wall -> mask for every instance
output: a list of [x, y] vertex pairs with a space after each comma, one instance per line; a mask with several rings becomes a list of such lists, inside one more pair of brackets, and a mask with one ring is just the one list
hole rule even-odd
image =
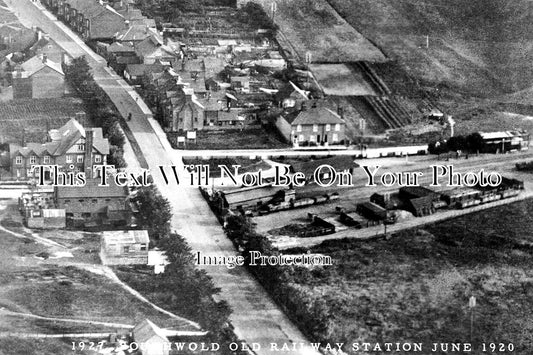
[[64, 96], [65, 91], [65, 87], [64, 76], [56, 71], [48, 67], [46, 67], [32, 75], [32, 84], [33, 98], [56, 98]]

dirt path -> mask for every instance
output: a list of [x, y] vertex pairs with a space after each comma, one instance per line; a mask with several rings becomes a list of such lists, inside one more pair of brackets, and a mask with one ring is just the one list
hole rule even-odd
[[22, 313], [10, 311], [4, 308], [0, 308], [0, 314], [4, 315], [20, 317], [27, 318], [32, 318], [36, 319], [52, 321], [57, 322], [66, 322], [82, 324], [100, 325], [108, 327], [117, 328], [121, 328], [130, 329], [135, 327], [127, 324], [117, 323], [113, 323], [97, 321], [84, 320], [64, 318], [60, 318], [46, 317], [36, 315], [28, 313]]
[[78, 267], [95, 274], [103, 276], [107, 278], [120, 286], [129, 293], [135, 297], [139, 300], [149, 305], [156, 310], [172, 318], [188, 324], [196, 329], [200, 330], [203, 328], [197, 323], [192, 321], [174, 314], [156, 305], [143, 296], [143, 295], [119, 279], [112, 269], [106, 266], [102, 265], [76, 264], [71, 265]]

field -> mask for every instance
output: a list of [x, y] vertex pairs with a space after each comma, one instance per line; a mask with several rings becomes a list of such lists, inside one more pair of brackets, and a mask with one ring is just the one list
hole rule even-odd
[[[527, 69], [533, 53], [532, 47], [526, 43], [531, 37], [531, 15], [528, 1], [516, 1], [478, 0], [466, 2], [459, 0], [448, 1], [440, 0], [407, 1], [365, 0], [328, 0], [331, 5], [352, 25], [364, 35], [382, 48], [386, 54], [401, 61], [413, 76], [434, 84], [444, 83], [484, 95], [506, 91], [516, 91], [529, 86], [533, 76]], [[429, 47], [426, 49], [426, 35], [429, 36]]]
[[[325, 243], [312, 249], [311, 253], [323, 253], [333, 256], [335, 266], [310, 272], [304, 277], [291, 278], [290, 285], [301, 294], [322, 304], [329, 316], [322, 326], [308, 328], [312, 339], [325, 338], [331, 342], [421, 342], [427, 350], [432, 342], [472, 342], [477, 350], [482, 342], [512, 343], [515, 347], [515, 354], [528, 354], [533, 340], [533, 328], [529, 317], [533, 310], [533, 268], [533, 238], [530, 232], [533, 227], [533, 200], [522, 202], [451, 220], [421, 229], [403, 232], [384, 240], [361, 242], [347, 240]], [[471, 338], [469, 299], [472, 295], [476, 297], [477, 305], [474, 309], [474, 324]]]
[[[275, 16], [275, 21], [279, 26], [282, 33], [296, 50], [296, 55], [304, 62], [307, 52], [311, 53], [312, 63], [335, 63], [361, 61], [361, 60], [381, 62], [387, 60], [382, 52], [353, 28], [333, 10], [325, 0], [309, 1], [302, 0], [286, 1], [277, 1], [277, 10]], [[260, 1], [268, 12], [270, 9], [270, 1]]]
[[[134, 325], [147, 318], [162, 326], [177, 326], [176, 321], [152, 308], [129, 293], [114, 281], [102, 275], [103, 270], [96, 252], [99, 248], [99, 236], [95, 234], [69, 231], [57, 231], [40, 232], [24, 228], [14, 200], [0, 200], [0, 226], [17, 235], [0, 230], [0, 354], [44, 354], [65, 355], [77, 353], [71, 349], [71, 339], [51, 339], [45, 340], [23, 339], [7, 336], [6, 332], [37, 334], [56, 334], [97, 332], [128, 333], [129, 329], [124, 327]], [[67, 248], [46, 245], [35, 242], [34, 235], [61, 243]], [[91, 323], [95, 321], [113, 323], [120, 326], [116, 327]]]

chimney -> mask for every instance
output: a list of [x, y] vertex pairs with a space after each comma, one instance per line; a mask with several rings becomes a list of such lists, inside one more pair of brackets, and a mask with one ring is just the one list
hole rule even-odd
[[186, 102], [192, 102], [192, 97], [194, 93], [194, 89], [188, 88], [183, 88], [183, 91], [185, 95], [185, 98]]
[[337, 113], [340, 117], [340, 118], [344, 120], [344, 107], [339, 106], [337, 109]]
[[85, 132], [85, 155], [84, 159], [85, 169], [85, 173], [87, 178], [90, 179], [92, 178], [92, 159], [93, 137], [93, 133], [94, 133], [92, 129], [86, 129]]
[[307, 109], [307, 104], [304, 102], [302, 102], [301, 107], [301, 111], [306, 111]]
[[42, 56], [42, 62], [46, 64], [47, 60], [47, 56], [48, 55], [44, 54]]
[[37, 29], [37, 39], [38, 41], [42, 39], [43, 37], [43, 31], [41, 29]]

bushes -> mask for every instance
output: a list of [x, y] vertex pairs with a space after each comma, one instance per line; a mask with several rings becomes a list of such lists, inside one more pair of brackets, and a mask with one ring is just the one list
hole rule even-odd
[[474, 153], [478, 152], [483, 149], [484, 144], [482, 136], [477, 132], [471, 134], [467, 136], [458, 136], [450, 137], [448, 141], [436, 142], [431, 142], [428, 147], [430, 154], [439, 154], [446, 153], [452, 151], [464, 151]]
[[231, 313], [229, 305], [224, 301], [216, 302], [212, 296], [220, 292], [206, 272], [197, 268], [195, 264], [195, 258], [191, 249], [183, 237], [170, 231], [170, 223], [172, 216], [171, 207], [169, 201], [161, 195], [156, 186], [152, 185], [138, 189], [133, 201], [137, 206], [139, 211], [137, 216], [143, 228], [148, 230], [151, 241], [164, 251], [170, 264], [165, 267], [165, 272], [142, 280], [137, 276], [127, 280], [136, 289], [150, 293], [157, 303], [166, 307], [188, 318], [196, 320], [202, 327], [210, 332], [209, 341], [220, 343], [223, 353], [232, 353], [224, 344], [228, 344], [236, 340], [234, 335], [228, 327], [228, 319]]

